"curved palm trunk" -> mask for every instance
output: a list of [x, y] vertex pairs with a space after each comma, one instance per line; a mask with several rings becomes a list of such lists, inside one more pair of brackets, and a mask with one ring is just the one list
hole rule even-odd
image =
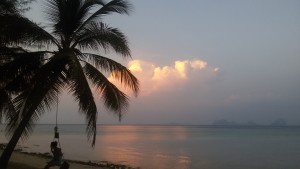
[[9, 160], [21, 136], [26, 126], [31, 118], [33, 114], [33, 111], [32, 113], [28, 113], [21, 121], [19, 125], [15, 131], [13, 135], [3, 152], [0, 158], [0, 163], [1, 169], [6, 169], [8, 165]]

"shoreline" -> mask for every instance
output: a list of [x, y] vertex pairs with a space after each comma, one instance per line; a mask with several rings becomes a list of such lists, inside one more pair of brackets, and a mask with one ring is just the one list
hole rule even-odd
[[[10, 160], [8, 169], [37, 169], [45, 166], [47, 162], [51, 160], [52, 157], [50, 153], [27, 152], [23, 151], [23, 148], [17, 147], [14, 151]], [[66, 161], [70, 164], [70, 168], [73, 169], [142, 169], [138, 167], [133, 167], [121, 164], [115, 164], [108, 161], [101, 161], [97, 162], [87, 161], [74, 160], [70, 159], [63, 159]], [[0, 143], [0, 154], [2, 154], [3, 148], [4, 150], [6, 144]], [[54, 168], [56, 167], [51, 167]]]

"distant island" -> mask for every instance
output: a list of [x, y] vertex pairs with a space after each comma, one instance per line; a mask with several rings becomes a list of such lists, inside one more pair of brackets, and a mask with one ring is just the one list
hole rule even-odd
[[283, 119], [281, 118], [276, 120], [269, 125], [273, 126], [287, 126], [288, 125], [286, 121]]
[[[249, 121], [245, 123], [242, 123], [234, 121], [230, 121], [223, 119], [219, 119], [221, 120], [217, 120], [212, 123], [212, 125], [227, 126], [262, 126], [262, 124], [259, 124], [253, 121]], [[271, 126], [286, 126], [288, 125], [286, 121], [284, 119], [280, 118], [275, 120], [271, 123], [267, 125]]]

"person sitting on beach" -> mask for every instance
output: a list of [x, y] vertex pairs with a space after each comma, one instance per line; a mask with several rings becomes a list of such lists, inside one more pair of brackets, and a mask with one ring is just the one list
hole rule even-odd
[[53, 166], [61, 166], [62, 164], [62, 157], [63, 155], [61, 151], [61, 150], [62, 149], [57, 147], [58, 143], [55, 141], [50, 143], [52, 144], [50, 145], [52, 154], [53, 154], [53, 156], [52, 160], [48, 162], [48, 163], [45, 167], [44, 169], [48, 169]]

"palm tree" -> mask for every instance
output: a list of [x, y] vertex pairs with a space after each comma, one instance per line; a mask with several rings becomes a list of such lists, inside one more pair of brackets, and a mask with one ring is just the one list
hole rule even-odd
[[12, 133], [11, 139], [2, 154], [0, 161], [0, 167], [6, 168], [10, 157], [20, 137], [26, 137], [31, 132], [34, 123], [46, 110], [50, 109], [60, 93], [65, 90], [69, 91], [78, 103], [80, 112], [86, 116], [87, 127], [86, 129], [89, 142], [94, 146], [96, 137], [97, 108], [91, 88], [95, 89], [95, 93], [103, 98], [104, 106], [120, 117], [128, 105], [128, 96], [120, 90], [106, 78], [106, 74], [110, 73], [125, 86], [129, 87], [137, 96], [139, 89], [139, 84], [137, 79], [126, 67], [115, 61], [100, 54], [113, 51], [125, 58], [131, 58], [128, 42], [126, 37], [121, 31], [102, 22], [102, 17], [111, 13], [128, 14], [132, 6], [125, 0], [112, 0], [108, 2], [101, 0], [47, 0], [47, 18], [51, 23], [51, 33], [34, 23], [20, 15], [13, 15], [9, 13], [2, 13], [0, 16], [0, 23], [5, 26], [0, 28], [0, 70], [1, 74], [0, 85], [0, 114], [5, 116], [9, 122], [6, 129], [8, 133]]

